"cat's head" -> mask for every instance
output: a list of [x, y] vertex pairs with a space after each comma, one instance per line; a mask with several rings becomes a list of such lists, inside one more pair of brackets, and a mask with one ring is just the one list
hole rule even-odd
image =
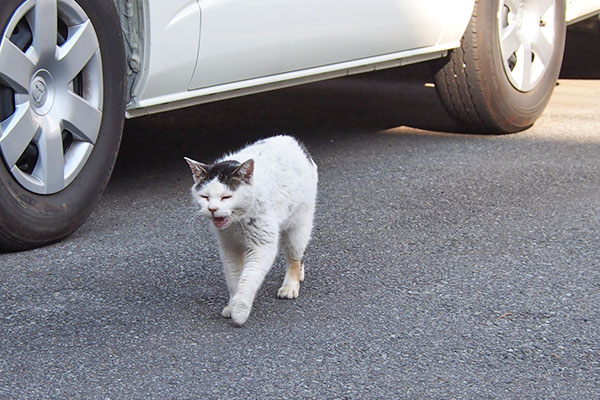
[[224, 161], [209, 165], [185, 158], [191, 169], [194, 182], [191, 192], [194, 203], [198, 205], [201, 215], [211, 219], [216, 227], [220, 229], [225, 229], [235, 220], [245, 214], [252, 204], [253, 197], [252, 192], [252, 180], [254, 169], [254, 161], [251, 159], [241, 163], [232, 160]]

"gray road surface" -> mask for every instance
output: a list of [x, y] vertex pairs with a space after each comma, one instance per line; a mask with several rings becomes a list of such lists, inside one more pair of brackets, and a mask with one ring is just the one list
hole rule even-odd
[[[515, 135], [491, 137], [451, 133], [456, 129], [442, 109], [423, 66], [336, 80], [129, 121], [115, 174], [97, 210], [80, 230], [62, 243], [28, 252], [0, 256], [0, 399], [389, 399], [404, 398], [591, 399], [600, 397], [600, 74], [591, 68], [585, 51], [565, 72], [546, 112], [533, 129]], [[253, 139], [284, 132], [304, 140], [320, 168], [320, 188], [314, 236], [306, 257], [306, 280], [295, 302], [275, 298], [285, 270], [280, 257], [259, 294], [247, 325], [237, 329], [219, 315], [228, 298], [216, 247], [205, 221], [190, 221], [193, 212], [187, 193], [192, 180], [182, 156], [208, 161]]]

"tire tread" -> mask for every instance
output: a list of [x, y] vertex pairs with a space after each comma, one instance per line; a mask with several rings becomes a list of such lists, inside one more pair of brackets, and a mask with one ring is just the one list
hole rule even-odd
[[[553, 63], [542, 82], [531, 92], [520, 92], [512, 86], [504, 72], [495, 42], [498, 33], [494, 32], [497, 2], [490, 0], [475, 0], [472, 16], [458, 48], [452, 50], [447, 57], [433, 63], [435, 83], [441, 101], [448, 114], [454, 119], [461, 131], [465, 132], [491, 134], [513, 133], [530, 127], [542, 112], [550, 97], [560, 70], [564, 40], [564, 29], [556, 42], [557, 50]], [[558, 0], [560, 11], [556, 18], [561, 20], [564, 28], [564, 1]]]

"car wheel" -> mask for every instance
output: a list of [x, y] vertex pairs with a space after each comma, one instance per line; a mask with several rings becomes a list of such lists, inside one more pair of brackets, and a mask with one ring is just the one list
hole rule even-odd
[[123, 127], [125, 95], [125, 60], [122, 35], [117, 12], [113, 0], [6, 0], [0, 9], [0, 24], [3, 33], [0, 39], [0, 226], [0, 251], [10, 251], [28, 249], [60, 240], [78, 228], [92, 211], [107, 183], [116, 159]]
[[508, 133], [520, 131], [531, 126], [542, 112], [549, 100], [559, 74], [563, 55], [566, 30], [564, 0], [476, 0], [471, 21], [462, 39], [460, 47], [450, 52], [449, 56], [436, 63], [434, 68], [436, 88], [445, 108], [463, 130], [480, 133]]

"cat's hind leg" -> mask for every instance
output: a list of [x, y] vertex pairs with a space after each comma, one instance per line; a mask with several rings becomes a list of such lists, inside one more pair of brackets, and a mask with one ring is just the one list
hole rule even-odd
[[292, 299], [297, 298], [299, 294], [300, 284], [304, 279], [304, 266], [302, 261], [292, 260], [288, 260], [288, 264], [283, 284], [278, 291], [278, 297]]
[[308, 209], [303, 212], [297, 214], [294, 222], [286, 231], [282, 232], [281, 241], [282, 248], [286, 256], [287, 262], [287, 268], [282, 286], [278, 291], [278, 297], [283, 298], [293, 299], [298, 297], [300, 288], [300, 282], [304, 281], [305, 274], [303, 261], [304, 253], [310, 239], [312, 228], [312, 222], [314, 210]]

